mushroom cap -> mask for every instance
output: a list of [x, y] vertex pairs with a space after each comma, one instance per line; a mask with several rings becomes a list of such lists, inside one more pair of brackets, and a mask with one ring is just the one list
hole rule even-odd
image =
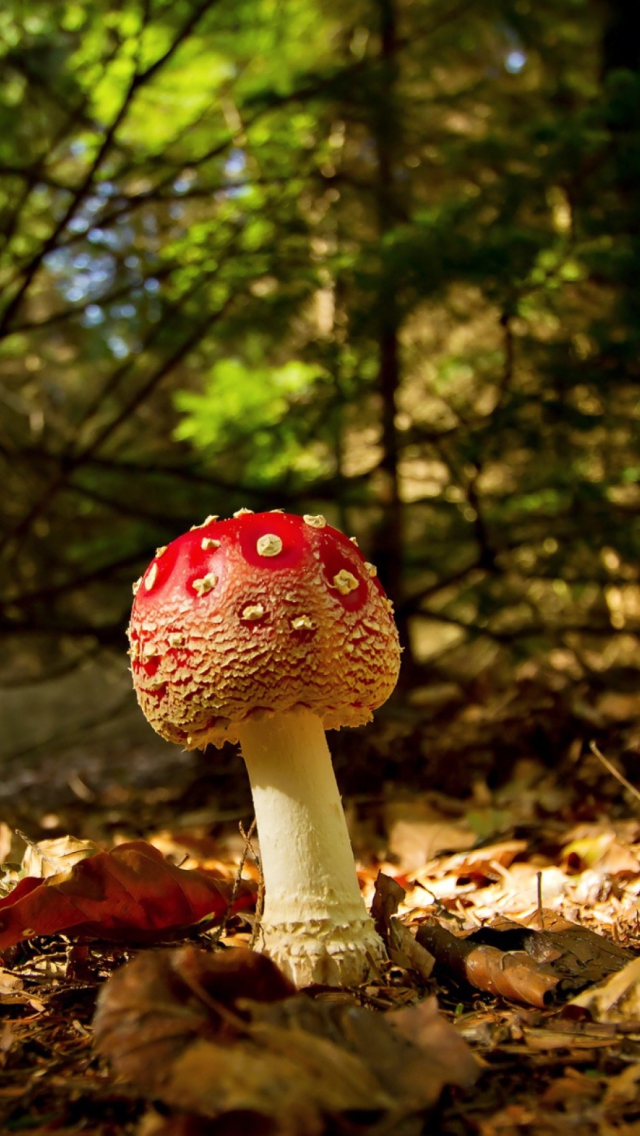
[[138, 583], [129, 627], [131, 666], [138, 701], [148, 721], [160, 735], [189, 749], [238, 740], [237, 727], [249, 716], [270, 715], [303, 706], [317, 714], [326, 728], [361, 725], [390, 696], [398, 677], [400, 649], [391, 606], [376, 576], [354, 543], [319, 517], [305, 517], [275, 512], [254, 514], [244, 511], [228, 520], [209, 518], [159, 551]]

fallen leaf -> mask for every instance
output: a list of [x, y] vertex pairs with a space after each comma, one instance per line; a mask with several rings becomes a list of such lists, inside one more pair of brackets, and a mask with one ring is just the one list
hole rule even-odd
[[[43, 880], [26, 877], [19, 882], [11, 893], [0, 900], [0, 951], [35, 936], [50, 935], [63, 931], [92, 937], [121, 940], [150, 941], [193, 925], [208, 916], [222, 917], [231, 902], [232, 886], [202, 871], [185, 870], [168, 863], [158, 851], [144, 841], [134, 841], [80, 860], [70, 871]], [[245, 908], [254, 903], [253, 889], [242, 883], [233, 905], [233, 911]]]
[[560, 1029], [543, 1028], [529, 1029], [525, 1028], [523, 1032], [525, 1042], [530, 1049], [537, 1051], [544, 1051], [562, 1049], [568, 1049], [574, 1051], [602, 1048], [610, 1048], [615, 1040], [610, 1033], [582, 1033], [575, 1029], [569, 1031]]
[[406, 894], [405, 889], [393, 878], [379, 871], [375, 881], [375, 890], [370, 909], [376, 930], [387, 946], [388, 944], [390, 921], [397, 911]]
[[622, 840], [613, 828], [605, 828], [596, 824], [580, 827], [575, 835], [563, 847], [563, 860], [568, 869], [574, 872], [586, 869], [598, 868], [602, 876], [637, 875], [640, 870], [640, 860], [637, 847], [632, 847], [628, 841]]
[[351, 1003], [322, 1001], [296, 993], [270, 959], [239, 948], [211, 954], [190, 946], [175, 951], [146, 952], [114, 974], [100, 994], [94, 1026], [97, 1049], [110, 1060], [118, 1074], [135, 1085], [140, 1093], [181, 1111], [211, 1118], [240, 1111], [272, 1120], [279, 1136], [317, 1136], [324, 1130], [326, 1117], [347, 1112], [378, 1112], [391, 1115], [419, 1112], [434, 1104], [445, 1084], [472, 1085], [479, 1070], [466, 1044], [439, 1014], [434, 1001], [383, 1016]]
[[640, 1081], [640, 1063], [634, 1062], [617, 1074], [607, 1078], [605, 1094], [603, 1102], [604, 1108], [608, 1111], [613, 1106], [618, 1107], [628, 1105], [636, 1105], [638, 1098], [638, 1085]]
[[20, 977], [3, 968], [0, 968], [0, 994], [13, 994], [23, 989], [23, 982]]
[[428, 801], [413, 794], [409, 800], [395, 800], [387, 802], [383, 807], [384, 822], [388, 832], [388, 854], [400, 872], [410, 873], [418, 870], [444, 850], [451, 852], [470, 848], [476, 840], [476, 835], [464, 821], [445, 816]]
[[422, 924], [417, 931], [417, 941], [433, 954], [437, 964], [478, 989], [542, 1008], [560, 994], [580, 989], [593, 980], [620, 969], [631, 956], [629, 952], [586, 928], [579, 927], [548, 913], [547, 919], [554, 929], [535, 930], [527, 925], [504, 919], [465, 936], [455, 935], [435, 921]]
[[415, 880], [427, 886], [430, 878], [445, 874], [451, 874], [479, 881], [501, 878], [500, 868], [508, 868], [513, 862], [516, 856], [526, 851], [527, 842], [523, 840], [511, 840], [483, 846], [479, 848], [440, 858], [424, 865], [415, 875]]
[[521, 1133], [530, 1131], [532, 1126], [538, 1118], [538, 1109], [519, 1103], [512, 1103], [494, 1112], [490, 1118], [480, 1120], [478, 1130], [480, 1136], [520, 1136]]
[[434, 956], [420, 944], [410, 930], [399, 919], [394, 917], [390, 921], [388, 943], [388, 949], [391, 960], [394, 964], [403, 968], [413, 970], [424, 982], [430, 978], [435, 962]]
[[544, 1106], [564, 1105], [568, 1096], [577, 1096], [590, 1098], [597, 1098], [601, 1095], [602, 1087], [599, 1080], [592, 1076], [588, 1076], [578, 1070], [568, 1067], [564, 1075], [551, 1083], [544, 1093], [541, 1099]]
[[93, 841], [82, 840], [69, 835], [28, 844], [22, 860], [21, 867], [26, 876], [39, 879], [50, 877], [67, 871], [84, 858], [98, 854], [102, 851]]
[[417, 941], [434, 955], [437, 965], [478, 989], [510, 999], [542, 1008], [548, 1004], [551, 994], [557, 986], [559, 979], [548, 973], [523, 951], [502, 951], [495, 947], [476, 942], [473, 937], [460, 938], [435, 922], [420, 926], [417, 933]]
[[613, 1022], [630, 1021], [640, 1023], [640, 959], [636, 958], [614, 974], [605, 982], [594, 985], [583, 991], [564, 1008], [568, 1015], [577, 1010], [587, 1011], [593, 1020], [601, 1022]]
[[[539, 927], [540, 913], [535, 914], [520, 922], [497, 920], [495, 926], [523, 938], [519, 941], [531, 957], [551, 964], [554, 972], [560, 977], [564, 992], [571, 992], [621, 970], [632, 957], [631, 952], [588, 928], [576, 925], [554, 913], [542, 910], [543, 928]], [[487, 935], [492, 935], [495, 929], [493, 925], [485, 929]]]
[[392, 963], [405, 969], [412, 969], [425, 981], [429, 979], [435, 961], [432, 955], [419, 943], [411, 932], [395, 915], [406, 893], [404, 888], [393, 878], [379, 871], [375, 883], [375, 890], [371, 906], [371, 914], [377, 931], [385, 944]]
[[17, 1001], [29, 1001], [29, 996], [24, 993], [24, 983], [20, 977], [3, 968], [0, 968], [0, 1004], [11, 1004]]
[[[430, 1077], [438, 1072], [443, 1084], [454, 1084], [463, 1088], [470, 1088], [477, 1078], [479, 1069], [470, 1049], [460, 1036], [439, 1012], [435, 998], [430, 998], [416, 1006], [389, 1014], [387, 1019], [395, 1030], [414, 1044], [429, 1058]], [[455, 1069], [455, 1079], [451, 1079]]]

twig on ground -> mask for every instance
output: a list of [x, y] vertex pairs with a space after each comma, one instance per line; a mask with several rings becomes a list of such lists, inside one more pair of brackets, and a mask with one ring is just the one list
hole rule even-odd
[[540, 931], [544, 930], [544, 914], [542, 898], [542, 872], [538, 871], [536, 874], [537, 888], [537, 912], [540, 925]]
[[640, 791], [634, 786], [620, 773], [609, 759], [605, 757], [599, 749], [595, 741], [590, 741], [590, 750], [604, 766], [633, 796], [638, 801], [640, 801]]
[[255, 830], [256, 822], [254, 817], [254, 819], [248, 833], [245, 833], [242, 823], [240, 821], [239, 828], [240, 832], [245, 842], [245, 857], [249, 849], [255, 861], [259, 876], [258, 892], [257, 894], [255, 920], [249, 946], [250, 949], [254, 949], [258, 936], [262, 917], [264, 902], [264, 879], [262, 870], [260, 860], [251, 842], [251, 838]]
[[251, 851], [255, 859], [255, 853], [250, 841], [256, 827], [256, 820], [254, 818], [247, 834], [245, 832], [241, 821], [239, 825], [240, 832], [245, 842], [241, 857], [239, 862], [230, 897], [224, 916], [220, 925], [211, 937], [211, 942], [218, 944], [225, 931], [242, 881], [242, 875], [249, 850]]

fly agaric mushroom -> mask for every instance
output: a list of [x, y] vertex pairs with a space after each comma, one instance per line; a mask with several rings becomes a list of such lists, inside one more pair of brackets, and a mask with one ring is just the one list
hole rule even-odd
[[313, 983], [352, 985], [367, 979], [387, 957], [361, 897], [344, 815], [325, 737], [325, 729], [361, 725], [388, 698], [397, 681], [400, 650], [391, 608], [371, 564], [367, 563], [355, 544], [319, 516], [293, 516], [278, 511], [256, 514], [242, 509], [227, 521], [211, 517], [159, 551], [137, 585], [129, 631], [133, 679], [140, 707], [158, 734], [189, 749], [239, 741], [250, 779], [258, 827], [265, 892], [261, 947], [299, 987]]

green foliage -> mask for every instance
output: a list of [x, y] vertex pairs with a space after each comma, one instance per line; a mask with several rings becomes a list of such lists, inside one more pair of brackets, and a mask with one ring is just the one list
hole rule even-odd
[[319, 374], [317, 366], [293, 360], [280, 367], [247, 364], [236, 358], [227, 358], [213, 365], [204, 392], [178, 392], [175, 399], [177, 409], [185, 414], [175, 430], [177, 440], [192, 442], [196, 449], [218, 453], [225, 450], [240, 459], [245, 479], [253, 486], [270, 486], [290, 474], [298, 473], [311, 482], [323, 474], [322, 451], [306, 446], [304, 436], [291, 422], [290, 417], [296, 406], [304, 408], [313, 400], [315, 383], [327, 377]]

